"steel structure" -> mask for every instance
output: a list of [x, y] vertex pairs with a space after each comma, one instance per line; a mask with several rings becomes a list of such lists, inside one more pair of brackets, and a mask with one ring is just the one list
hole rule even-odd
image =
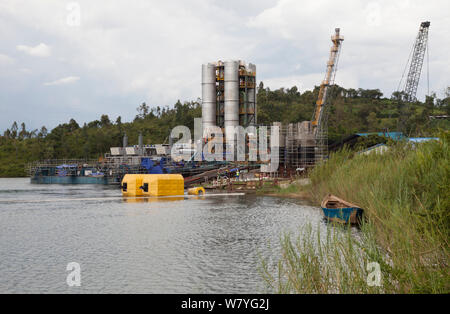
[[328, 125], [329, 103], [329, 96], [331, 92], [330, 87], [333, 86], [337, 70], [337, 66], [344, 37], [340, 35], [340, 28], [335, 28], [335, 34], [330, 38], [333, 44], [331, 48], [329, 59], [327, 63], [327, 68], [324, 80], [322, 82], [319, 91], [318, 99], [316, 103], [316, 108], [311, 123], [312, 130], [315, 140], [315, 146], [311, 153], [311, 149], [304, 148], [302, 159], [305, 159], [304, 164], [311, 164], [311, 162], [306, 162], [311, 158], [308, 156], [313, 156], [313, 162], [316, 163], [326, 158], [328, 154]]
[[335, 74], [336, 76], [337, 64], [338, 60], [342, 41], [344, 40], [343, 36], [340, 36], [340, 29], [336, 27], [335, 31], [335, 35], [330, 38], [333, 44], [331, 48], [329, 60], [327, 63], [327, 69], [324, 80], [321, 83], [317, 102], [316, 103], [316, 108], [311, 123], [314, 129], [314, 132], [317, 133], [317, 130], [321, 128], [321, 124], [324, 120], [324, 109], [325, 109], [330, 86], [334, 84]]
[[404, 92], [405, 101], [412, 102], [416, 100], [416, 95], [419, 82], [425, 54], [427, 48], [428, 38], [428, 33], [430, 24], [429, 20], [421, 23], [417, 37], [415, 41], [411, 59], [411, 62], [407, 78], [403, 92]]
[[202, 108], [203, 132], [209, 127], [216, 126], [223, 128], [230, 127], [255, 125], [257, 121], [256, 116], [256, 66], [250, 63], [248, 64], [241, 60], [230, 60], [230, 61], [210, 63], [202, 65]]

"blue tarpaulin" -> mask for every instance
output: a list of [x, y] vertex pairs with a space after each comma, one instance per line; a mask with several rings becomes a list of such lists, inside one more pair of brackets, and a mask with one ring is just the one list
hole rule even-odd
[[142, 158], [141, 161], [141, 166], [147, 170], [149, 174], [161, 174], [170, 172], [166, 169], [165, 168], [165, 161], [167, 161], [163, 158], [160, 160], [159, 165], [155, 165], [153, 160], [152, 160], [149, 158]]
[[382, 137], [390, 138], [394, 140], [399, 140], [403, 138], [404, 136], [402, 132], [373, 132], [371, 133], [356, 133], [356, 135], [360, 136], [364, 136], [364, 137], [372, 135], [376, 135]]
[[79, 165], [73, 164], [71, 165], [67, 164], [63, 164], [55, 167], [58, 169], [69, 168], [75, 168]]

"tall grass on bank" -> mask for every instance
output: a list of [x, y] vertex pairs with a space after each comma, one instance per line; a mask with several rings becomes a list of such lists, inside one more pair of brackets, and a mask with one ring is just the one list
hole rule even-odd
[[[268, 260], [263, 260], [262, 273], [270, 291], [274, 291], [285, 294], [290, 293], [381, 293], [385, 290], [383, 285], [367, 284], [367, 279], [373, 269], [366, 270], [370, 262], [382, 262], [381, 252], [371, 239], [366, 239], [366, 247], [362, 247], [361, 242], [354, 239], [354, 235], [349, 228], [339, 228], [335, 226], [330, 226], [324, 235], [320, 233], [320, 228], [313, 229], [311, 225], [307, 225], [295, 242], [287, 233], [282, 239], [282, 257], [277, 265], [269, 265]], [[375, 279], [371, 276], [370, 280]]]
[[[361, 239], [350, 236], [337, 236], [334, 230], [325, 242], [307, 232], [295, 242], [289, 236], [283, 239], [283, 256], [277, 267], [278, 277], [274, 278], [266, 273], [266, 279], [276, 291], [284, 293], [297, 293], [308, 292], [331, 293], [335, 292], [346, 293], [380, 292], [393, 293], [450, 293], [449, 254], [450, 205], [449, 132], [439, 134], [440, 140], [414, 145], [401, 143], [391, 146], [386, 154], [361, 155], [348, 151], [342, 151], [331, 155], [328, 161], [316, 167], [311, 174], [311, 184], [309, 188], [317, 204], [326, 194], [331, 193], [360, 206], [364, 209], [366, 220], [361, 230]], [[371, 262], [378, 262], [382, 273], [382, 286], [375, 290], [365, 284], [363, 279], [369, 274], [365, 266]]]

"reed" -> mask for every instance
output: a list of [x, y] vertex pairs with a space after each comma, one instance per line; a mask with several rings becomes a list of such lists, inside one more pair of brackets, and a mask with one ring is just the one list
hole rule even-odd
[[[357, 237], [339, 227], [331, 227], [324, 240], [314, 235], [319, 231], [306, 230], [298, 240], [286, 235], [282, 240], [283, 256], [275, 270], [263, 264], [264, 275], [270, 287], [281, 293], [368, 293], [375, 292], [398, 293], [450, 293], [449, 254], [450, 204], [449, 195], [450, 189], [449, 132], [441, 132], [437, 141], [413, 145], [406, 143], [392, 144], [386, 154], [362, 155], [346, 150], [331, 155], [328, 161], [316, 167], [311, 174], [311, 185], [306, 187], [317, 204], [329, 192], [364, 208], [365, 221]], [[371, 262], [378, 262], [382, 273], [382, 287], [368, 287], [366, 280], [368, 273], [366, 266]], [[270, 277], [270, 271], [274, 271], [278, 274], [277, 278]]]

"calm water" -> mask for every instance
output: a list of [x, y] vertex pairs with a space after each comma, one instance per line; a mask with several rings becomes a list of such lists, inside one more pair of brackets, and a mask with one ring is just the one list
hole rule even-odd
[[[226, 196], [152, 202], [133, 202], [122, 200], [119, 188], [90, 185], [31, 185], [28, 179], [0, 179], [0, 293], [12, 292], [79, 293], [87, 292], [102, 293], [253, 293], [264, 292], [265, 286], [259, 272], [260, 254], [275, 260], [279, 257], [279, 240], [283, 232], [299, 233], [299, 227], [309, 222], [326, 228], [319, 209], [305, 205], [301, 201], [251, 196]], [[66, 267], [71, 261], [81, 264], [81, 287], [69, 287], [66, 283]]]

